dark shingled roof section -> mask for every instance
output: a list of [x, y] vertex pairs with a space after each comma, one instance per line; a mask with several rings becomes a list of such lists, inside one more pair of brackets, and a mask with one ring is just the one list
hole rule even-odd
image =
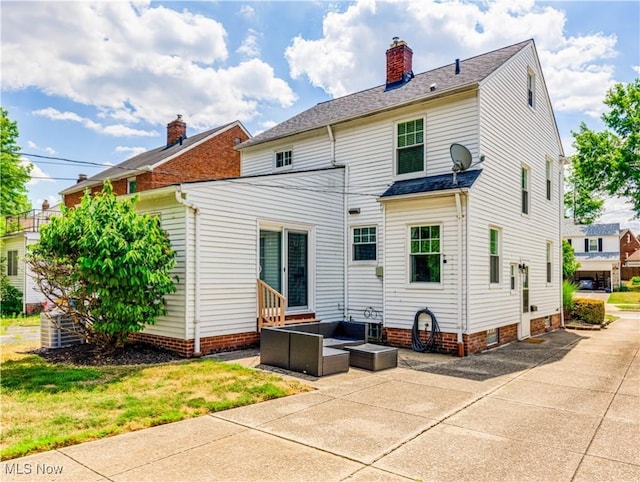
[[453, 184], [453, 173], [431, 176], [415, 179], [397, 181], [382, 194], [381, 198], [397, 196], [424, 193], [448, 190], [470, 188], [479, 176], [482, 171], [482, 169], [460, 172], [457, 176], [457, 184]]
[[[460, 74], [455, 75], [455, 63], [419, 74], [403, 86], [386, 91], [384, 85], [321, 103], [240, 144], [239, 149], [284, 137], [386, 110], [403, 105], [439, 96], [444, 92], [475, 85], [484, 79], [520, 51], [533, 43], [533, 40], [527, 40], [507, 47], [464, 60], [460, 61]], [[438, 87], [433, 91], [429, 90], [433, 83]]]
[[152, 166], [186, 149], [207, 137], [226, 128], [234, 123], [234, 122], [209, 130], [184, 139], [181, 144], [177, 142], [169, 146], [162, 146], [142, 153], [124, 161], [97, 174], [88, 178], [87, 180], [76, 184], [64, 190], [64, 192], [74, 192], [95, 184], [96, 182], [118, 177], [128, 171], [139, 169], [148, 166]]

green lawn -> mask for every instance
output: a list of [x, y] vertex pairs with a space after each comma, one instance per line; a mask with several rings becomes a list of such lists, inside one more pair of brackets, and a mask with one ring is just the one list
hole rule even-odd
[[640, 292], [633, 291], [631, 292], [615, 292], [610, 295], [608, 299], [607, 303], [612, 304], [616, 306], [621, 309], [628, 310], [640, 310]]
[[5, 333], [9, 326], [40, 326], [40, 315], [31, 315], [27, 316], [23, 315], [13, 316], [5, 316], [3, 315], [0, 319], [0, 333]]
[[210, 359], [188, 360], [153, 366], [126, 366], [84, 367], [48, 363], [39, 356], [29, 353], [36, 344], [3, 344], [0, 360], [2, 379], [0, 390], [1, 417], [0, 460], [4, 460], [193, 417], [209, 413], [312, 390], [299, 382], [284, 380], [276, 375]]

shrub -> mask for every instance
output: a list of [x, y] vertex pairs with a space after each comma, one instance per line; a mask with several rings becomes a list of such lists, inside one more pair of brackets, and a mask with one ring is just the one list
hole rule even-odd
[[602, 300], [587, 299], [580, 298], [573, 300], [573, 307], [571, 311], [572, 317], [585, 323], [592, 324], [601, 324], [604, 322], [605, 312], [605, 302]]
[[2, 286], [0, 293], [0, 311], [2, 315], [16, 315], [21, 313], [23, 309], [22, 293], [15, 287], [9, 284]]
[[631, 278], [631, 284], [634, 285], [640, 285], [640, 276], [635, 276]]
[[614, 289], [614, 291], [621, 292], [627, 292], [631, 291], [629, 287], [624, 284], [620, 284], [619, 286]]
[[568, 280], [564, 280], [563, 283], [562, 291], [563, 305], [564, 309], [570, 311], [573, 306], [573, 295], [578, 288], [578, 285]]

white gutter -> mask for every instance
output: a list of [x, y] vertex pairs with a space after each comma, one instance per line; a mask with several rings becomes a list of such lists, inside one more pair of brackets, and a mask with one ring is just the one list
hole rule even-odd
[[463, 253], [462, 242], [462, 226], [463, 218], [460, 197], [460, 193], [455, 193], [455, 198], [457, 217], [457, 234], [458, 238], [457, 247], [457, 274], [458, 278], [457, 299], [457, 319], [458, 317], [457, 329], [458, 356], [464, 356], [463, 333], [462, 308], [462, 290], [463, 286], [462, 271], [462, 257]]
[[[179, 185], [175, 192], [176, 201], [181, 204], [194, 211], [195, 237], [194, 243], [195, 247], [194, 258], [195, 280], [194, 310], [194, 351], [193, 356], [198, 357], [202, 356], [200, 349], [200, 262], [201, 249], [200, 244], [200, 212], [199, 207], [192, 203], [186, 201]], [[188, 290], [188, 286], [185, 288]]]

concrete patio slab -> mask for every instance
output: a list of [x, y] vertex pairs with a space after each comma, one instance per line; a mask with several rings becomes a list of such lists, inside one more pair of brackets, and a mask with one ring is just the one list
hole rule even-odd
[[622, 482], [637, 482], [640, 478], [640, 466], [620, 462], [601, 458], [599, 457], [585, 456], [579, 467], [575, 476], [572, 480], [576, 482], [611, 481]]
[[475, 399], [474, 395], [466, 392], [418, 384], [414, 384], [404, 381], [389, 380], [385, 383], [353, 393], [343, 399], [364, 404], [432, 419], [440, 420], [460, 410], [470, 403]]
[[329, 401], [332, 397], [327, 396], [320, 392], [308, 392], [299, 394], [294, 397], [286, 397], [268, 401], [231, 410], [223, 411], [211, 414], [211, 417], [217, 418], [229, 421], [249, 427], [257, 427], [261, 425], [278, 419], [290, 414], [304, 410], [315, 405]]
[[[580, 461], [580, 454], [568, 451], [550, 450], [548, 446], [522, 442], [478, 431], [470, 430], [443, 423], [424, 433], [376, 462], [373, 466], [391, 472], [416, 480], [431, 481], [521, 481], [528, 480], [537, 481], [570, 480]], [[534, 455], [536, 453], [544, 453], [544, 462]]]
[[557, 385], [533, 381], [518, 379], [500, 388], [488, 396], [495, 398], [534, 405], [543, 407], [559, 409], [596, 416], [603, 416], [607, 410], [614, 396], [612, 392], [602, 392], [564, 386], [560, 391]]
[[596, 433], [593, 441], [586, 454], [590, 455], [632, 464], [640, 465], [640, 428], [638, 423], [627, 422], [605, 418]]
[[[226, 438], [245, 429], [240, 426], [208, 416], [205, 416], [150, 428], [145, 430], [133, 432], [60, 449], [60, 452], [95, 472], [109, 477], [141, 466], [148, 466], [173, 455], [192, 449], [217, 440]], [[101, 457], [96, 454], [109, 454], [109, 457]]]
[[[640, 410], [640, 396], [635, 396], [618, 393], [615, 396], [607, 412], [606, 417], [608, 419], [623, 421], [639, 424], [638, 430], [640, 430], [640, 422], [639, 418]], [[640, 451], [640, 446], [638, 448]]]
[[489, 397], [481, 400], [447, 420], [449, 424], [526, 443], [545, 444], [549, 451], [553, 448], [569, 451], [578, 451], [585, 452], [601, 419], [593, 416], [543, 407], [522, 403], [512, 402]]
[[111, 477], [115, 482], [172, 481], [287, 481], [291, 480], [314, 481], [341, 480], [356, 472], [362, 465], [346, 459], [274, 436], [256, 431], [244, 431], [221, 440], [211, 442], [193, 449], [165, 458], [150, 465], [145, 465]]
[[408, 478], [392, 473], [368, 466], [360, 470], [343, 481], [348, 482], [402, 482], [415, 481], [415, 479]]
[[553, 365], [548, 365], [540, 366], [522, 375], [521, 379], [553, 384], [562, 387], [571, 387], [589, 390], [610, 392], [614, 394], [620, 385], [621, 379], [619, 375], [609, 375], [606, 371], [586, 372], [582, 369], [573, 367], [569, 369], [565, 368], [564, 364]]
[[345, 400], [336, 399], [293, 414], [261, 426], [260, 429], [269, 433], [357, 461], [369, 464], [402, 443], [414, 437], [434, 424], [435, 420]]

